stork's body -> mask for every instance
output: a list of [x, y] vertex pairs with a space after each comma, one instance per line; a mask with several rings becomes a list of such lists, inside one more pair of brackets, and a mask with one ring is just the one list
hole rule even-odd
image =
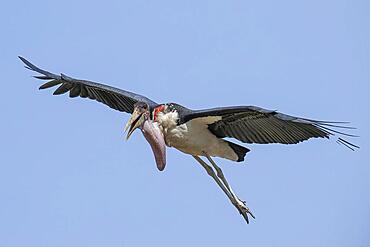
[[[352, 135], [337, 131], [336, 128], [351, 128], [341, 125], [346, 123], [319, 121], [291, 116], [277, 112], [253, 106], [246, 106], [224, 107], [201, 110], [191, 110], [175, 103], [159, 104], [144, 96], [102, 84], [89, 81], [76, 79], [63, 75], [57, 75], [41, 69], [32, 64], [24, 58], [20, 57], [28, 69], [35, 71], [41, 74], [35, 78], [49, 81], [40, 86], [40, 90], [60, 85], [53, 94], [57, 95], [69, 92], [69, 96], [87, 98], [101, 102], [114, 109], [132, 114], [126, 126], [127, 140], [136, 128], [140, 128], [153, 151], [158, 169], [162, 171], [166, 164], [166, 146], [176, 148], [184, 153], [192, 155], [196, 159], [222, 190], [248, 223], [248, 215], [253, 216], [244, 202], [238, 198], [227, 181], [220, 167], [218, 167], [211, 157], [219, 157], [238, 162], [243, 161], [245, 156], [250, 149], [223, 139], [227, 137], [236, 139], [244, 143], [256, 143], [263, 144], [272, 143], [295, 144], [311, 138], [328, 138], [336, 134], [348, 136]], [[357, 146], [339, 137], [336, 141], [353, 150]], [[209, 163], [204, 162], [199, 156], [205, 156]]]
[[208, 125], [220, 120], [220, 117], [207, 117], [195, 119], [182, 124], [178, 124], [179, 120], [179, 114], [177, 110], [176, 111], [165, 113], [160, 112], [155, 118], [161, 127], [164, 134], [165, 142], [168, 147], [173, 147], [184, 153], [197, 156], [202, 156], [206, 153], [213, 157], [225, 158], [234, 161], [241, 161], [238, 156], [227, 141], [217, 137], [208, 130]]

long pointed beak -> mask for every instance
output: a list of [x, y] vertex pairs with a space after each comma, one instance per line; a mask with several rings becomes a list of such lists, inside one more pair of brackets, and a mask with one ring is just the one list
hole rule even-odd
[[136, 129], [142, 124], [144, 118], [144, 114], [135, 109], [131, 117], [127, 123], [125, 127], [125, 132], [128, 131], [126, 138], [127, 141], [131, 135], [134, 131]]

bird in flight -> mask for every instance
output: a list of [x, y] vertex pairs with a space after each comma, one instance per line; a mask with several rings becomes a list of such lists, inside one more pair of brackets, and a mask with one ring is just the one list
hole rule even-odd
[[338, 134], [336, 141], [352, 150], [360, 148], [340, 136], [355, 136], [337, 130], [339, 128], [354, 129], [344, 125], [348, 122], [336, 122], [320, 121], [292, 116], [254, 106], [243, 106], [223, 107], [201, 110], [192, 110], [175, 103], [157, 103], [147, 97], [134, 93], [91, 81], [72, 78], [63, 74], [57, 75], [44, 70], [37, 67], [24, 58], [19, 56], [26, 68], [41, 74], [33, 77], [47, 81], [38, 89], [44, 89], [59, 86], [52, 94], [57, 95], [69, 92], [70, 98], [79, 97], [92, 99], [107, 105], [116, 110], [132, 114], [125, 127], [128, 139], [136, 129], [140, 129], [145, 138], [151, 146], [158, 170], [163, 171], [166, 165], [166, 147], [173, 147], [186, 154], [192, 155], [197, 162], [201, 165], [222, 190], [248, 224], [250, 222], [248, 216], [254, 217], [244, 201], [239, 198], [230, 186], [221, 169], [211, 157], [218, 157], [241, 163], [250, 150], [243, 146], [224, 139], [225, 138], [234, 138], [244, 143], [267, 144], [271, 143], [294, 144], [313, 138], [328, 138]]

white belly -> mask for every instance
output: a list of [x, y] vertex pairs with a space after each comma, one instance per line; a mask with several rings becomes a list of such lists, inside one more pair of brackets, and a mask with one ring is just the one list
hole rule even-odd
[[209, 131], [207, 125], [204, 121], [195, 119], [184, 124], [177, 126], [173, 128], [166, 129], [164, 133], [167, 146], [173, 147], [185, 153], [193, 155], [202, 156], [205, 151], [209, 156], [225, 158], [230, 160], [237, 161], [238, 157], [234, 152], [230, 146], [222, 139], [218, 138]]

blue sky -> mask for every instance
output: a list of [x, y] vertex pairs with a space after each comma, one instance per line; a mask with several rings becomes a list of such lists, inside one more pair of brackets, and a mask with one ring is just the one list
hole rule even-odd
[[[2, 107], [0, 173], [0, 246], [196, 246], [203, 245], [224, 246], [370, 246], [370, 164], [369, 160], [370, 82], [370, 1], [291, 1], [188, 1], [20, 1], [4, 1], [0, 11], [2, 95], [0, 101]], [[354, 132], [362, 137], [351, 140], [362, 147], [355, 153], [331, 141], [313, 140], [297, 145], [246, 145], [252, 150], [243, 164], [217, 159], [238, 195], [246, 200], [256, 217], [248, 226], [215, 184], [192, 158], [173, 149], [168, 149], [168, 162], [165, 172], [158, 172], [148, 144], [138, 131], [128, 142], [124, 141], [123, 128], [128, 116], [93, 101], [52, 96], [50, 91], [37, 91], [39, 84], [16, 58], [21, 55], [43, 68], [77, 77], [101, 82], [143, 94], [159, 102], [174, 101], [194, 109], [234, 105], [255, 105], [289, 114], [317, 119], [349, 121], [359, 129]]]

